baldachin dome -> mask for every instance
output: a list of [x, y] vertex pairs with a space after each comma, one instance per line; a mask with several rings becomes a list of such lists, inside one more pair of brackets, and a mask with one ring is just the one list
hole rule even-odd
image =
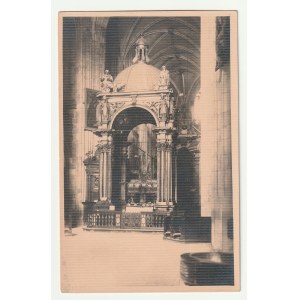
[[156, 90], [159, 82], [160, 70], [153, 66], [147, 64], [143, 61], [139, 61], [139, 62], [134, 64], [120, 72], [115, 79], [115, 83], [120, 84], [126, 84], [122, 91], [124, 92], [143, 91], [151, 91]]

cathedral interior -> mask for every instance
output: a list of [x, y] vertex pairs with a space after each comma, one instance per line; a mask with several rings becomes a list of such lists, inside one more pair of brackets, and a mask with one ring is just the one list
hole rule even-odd
[[[64, 212], [65, 226], [70, 228], [81, 226], [86, 230], [133, 230], [163, 232], [164, 239], [214, 243], [217, 249], [232, 251], [232, 224], [231, 159], [230, 136], [230, 100], [229, 17], [219, 17], [210, 19], [178, 16], [174, 17], [65, 17], [63, 21], [63, 117], [64, 149]], [[215, 82], [216, 92], [210, 93], [211, 77]], [[211, 35], [211, 40], [202, 34], [203, 30]]]
[[238, 278], [234, 276], [234, 266], [237, 262], [234, 241], [239, 233], [236, 226], [238, 214], [234, 214], [233, 190], [239, 185], [232, 173], [238, 169], [232, 157], [237, 148], [232, 133], [232, 112], [231, 55], [231, 16], [220, 16], [207, 13], [186, 17], [173, 12], [173, 16], [156, 16], [64, 17], [62, 25], [63, 91], [63, 191], [63, 214], [65, 233], [62, 239], [62, 291], [101, 291], [100, 286], [178, 285], [181, 279], [185, 285], [233, 285]]

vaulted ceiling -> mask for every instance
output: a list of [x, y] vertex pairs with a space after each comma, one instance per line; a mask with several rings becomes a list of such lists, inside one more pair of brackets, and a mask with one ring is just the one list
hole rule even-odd
[[184, 95], [181, 101], [192, 106], [194, 99], [200, 88], [200, 18], [196, 17], [117, 17], [109, 19], [106, 34], [106, 68], [109, 69], [114, 77], [121, 71], [132, 64], [132, 60], [135, 53], [135, 44], [140, 35], [143, 35], [149, 48], [150, 64], [158, 68], [164, 65], [167, 67], [178, 94], [183, 93]]
[[181, 118], [188, 120], [197, 94], [200, 89], [201, 82], [200, 77], [200, 17], [104, 17], [74, 17], [64, 19], [64, 105], [75, 107], [77, 97], [72, 94], [76, 80], [78, 68], [82, 70], [82, 75], [85, 80], [80, 80], [85, 87], [97, 89], [100, 75], [105, 69], [109, 69], [114, 78], [123, 70], [132, 65], [132, 60], [135, 54], [135, 43], [142, 34], [149, 49], [150, 64], [160, 69], [164, 64], [169, 71], [171, 79], [177, 95], [181, 95], [177, 100], [177, 105]]

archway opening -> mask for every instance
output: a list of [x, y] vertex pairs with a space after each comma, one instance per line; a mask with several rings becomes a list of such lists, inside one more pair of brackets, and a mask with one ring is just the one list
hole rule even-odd
[[112, 202], [119, 211], [129, 202], [140, 205], [141, 204], [153, 203], [156, 192], [156, 136], [153, 131], [156, 127], [156, 122], [151, 113], [144, 109], [139, 107], [131, 107], [120, 112], [112, 123], [113, 139], [112, 172]]
[[156, 195], [157, 162], [156, 137], [155, 133], [153, 131], [156, 127], [152, 124], [140, 124], [131, 130], [127, 139], [128, 146], [127, 151], [126, 179], [127, 185], [127, 196], [133, 204], [147, 204], [149, 205], [154, 203]]

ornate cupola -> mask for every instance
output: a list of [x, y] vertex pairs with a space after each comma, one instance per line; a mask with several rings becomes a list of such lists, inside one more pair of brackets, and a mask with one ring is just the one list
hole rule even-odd
[[149, 57], [148, 56], [148, 47], [149, 46], [145, 45], [145, 41], [143, 36], [142, 34], [138, 40], [137, 39], [135, 51], [135, 56], [133, 60], [133, 63], [137, 63], [144, 62], [148, 64], [150, 61]]
[[149, 64], [150, 60], [148, 53], [148, 47], [145, 43], [144, 37], [141, 35], [135, 44], [135, 56], [132, 61], [134, 63], [119, 73], [115, 79], [115, 85], [123, 88], [119, 91], [126, 92], [146, 92], [159, 90], [163, 89], [167, 89], [169, 86], [169, 80], [166, 85], [162, 87], [160, 83], [161, 70]]

